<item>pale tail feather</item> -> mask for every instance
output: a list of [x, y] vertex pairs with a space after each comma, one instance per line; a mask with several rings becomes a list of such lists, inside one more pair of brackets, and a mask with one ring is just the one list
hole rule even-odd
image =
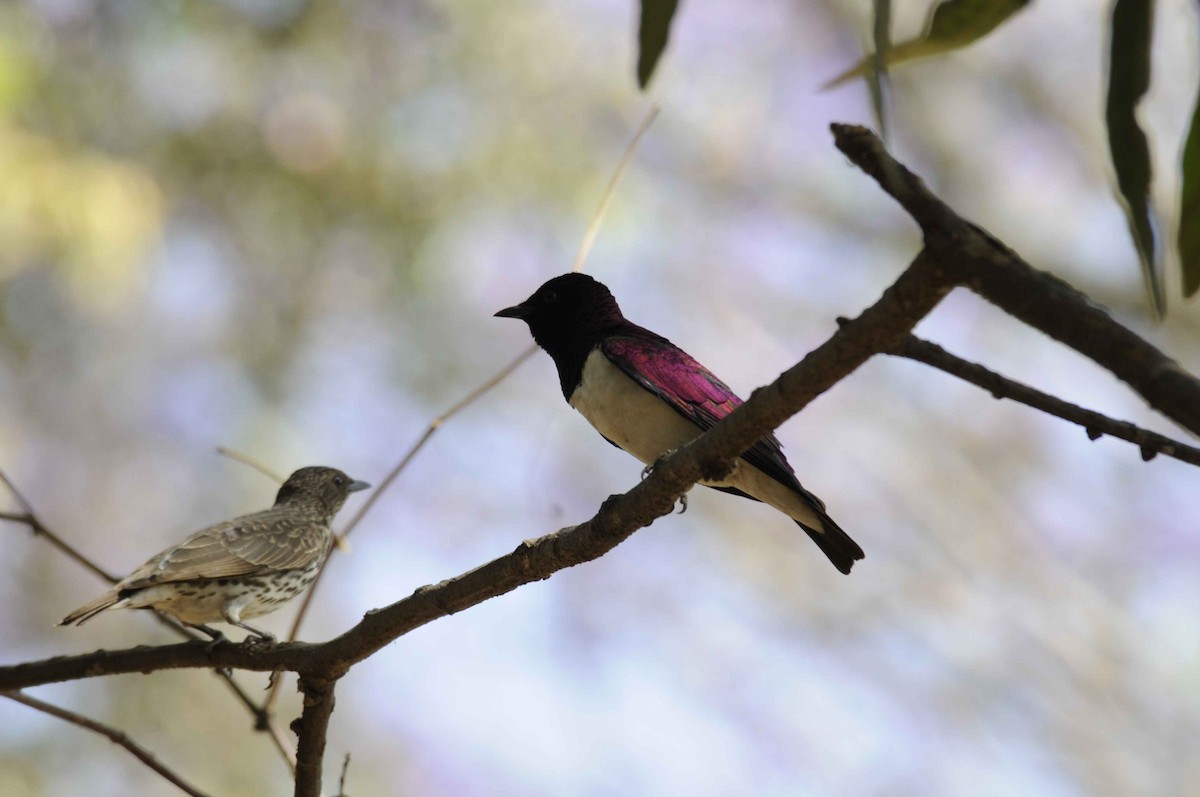
[[117, 590], [112, 590], [106, 593], [76, 609], [61, 620], [58, 625], [62, 626], [75, 624], [81, 625], [99, 613], [110, 608], [126, 605], [127, 599], [122, 598]]

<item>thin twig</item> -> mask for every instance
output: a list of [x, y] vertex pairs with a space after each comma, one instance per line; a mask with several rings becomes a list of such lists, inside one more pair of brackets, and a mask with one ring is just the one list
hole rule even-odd
[[46, 527], [39, 519], [31, 504], [2, 469], [0, 469], [0, 479], [23, 509], [23, 513], [0, 513], [0, 519], [21, 523], [27, 526], [35, 536], [41, 536], [61, 552], [95, 574], [113, 583], [119, 579], [101, 568], [80, 552]]
[[23, 513], [0, 512], [0, 520], [5, 520], [26, 525], [34, 535], [42, 537], [52, 546], [88, 570], [110, 583], [114, 583], [118, 580], [116, 576], [100, 567], [41, 523], [36, 516]]
[[649, 110], [641, 125], [629, 143], [603, 194], [600, 202], [590, 221], [572, 265], [571, 272], [580, 272], [586, 261], [615, 192], [617, 185], [630, 164], [640, 142], [659, 112], [658, 105], [653, 105]]
[[338, 793], [337, 797], [347, 797], [345, 790], [345, 784], [349, 767], [351, 760], [351, 755], [348, 751], [345, 755], [339, 781]]
[[250, 467], [265, 476], [273, 480], [276, 484], [280, 484], [286, 481], [284, 477], [259, 460], [239, 451], [223, 446], [216, 446], [216, 452], [220, 455]]
[[[232, 693], [254, 718], [254, 729], [268, 734], [290, 772], [294, 775], [296, 759], [294, 750], [275, 717], [267, 708], [259, 705], [242, 686], [237, 683], [229, 672], [224, 669], [218, 668], [212, 672], [228, 686]], [[152, 613], [158, 621], [188, 640], [199, 640], [209, 642], [208, 637], [188, 627], [166, 614], [156, 611]]]
[[0, 694], [14, 701], [62, 720], [101, 735], [124, 748], [151, 769], [192, 797], [207, 797], [207, 795], [189, 784], [159, 761], [153, 754], [135, 742], [126, 733], [76, 713], [53, 705], [27, 695], [19, 691], [8, 691]]
[[217, 668], [214, 672], [228, 686], [234, 695], [247, 709], [255, 719], [255, 730], [266, 732], [290, 771], [294, 776], [296, 761], [294, 751], [278, 722], [270, 711], [260, 705], [235, 681], [230, 673]]
[[1143, 459], [1148, 461], [1160, 453], [1194, 465], [1200, 465], [1200, 449], [1169, 438], [1127, 422], [1114, 419], [1097, 412], [1083, 408], [1006, 377], [981, 365], [962, 359], [936, 344], [910, 335], [899, 348], [890, 353], [896, 356], [920, 362], [976, 385], [988, 391], [997, 399], [1010, 399], [1084, 427], [1090, 439], [1095, 440], [1105, 434], [1138, 445]]
[[2, 469], [0, 469], [0, 479], [21, 506], [27, 516], [34, 516], [35, 513], [30, 503]]
[[[344, 538], [350, 534], [367, 513], [407, 467], [435, 433], [449, 420], [496, 386], [537, 351], [537, 346], [531, 346], [445, 411], [434, 419], [377, 488], [371, 492], [362, 506], [349, 522], [340, 536]], [[286, 641], [294, 641], [313, 598], [315, 591], [328, 564], [326, 560], [303, 597]], [[278, 677], [272, 684], [263, 705], [264, 710], [269, 711], [273, 708], [282, 680]]]

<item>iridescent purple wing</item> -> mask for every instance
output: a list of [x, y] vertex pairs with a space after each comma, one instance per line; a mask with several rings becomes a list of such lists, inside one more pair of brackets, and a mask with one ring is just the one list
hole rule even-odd
[[[743, 402], [728, 386], [692, 357], [669, 341], [648, 331], [637, 333], [609, 335], [599, 346], [605, 356], [627, 375], [670, 405], [674, 410], [706, 432]], [[819, 506], [824, 505], [800, 485], [782, 452], [781, 444], [772, 433], [759, 441], [741, 457], [780, 483], [806, 495]]]

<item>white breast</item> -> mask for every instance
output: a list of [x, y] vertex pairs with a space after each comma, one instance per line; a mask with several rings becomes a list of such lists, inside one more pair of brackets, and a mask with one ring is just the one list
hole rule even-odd
[[667, 451], [672, 450], [699, 436], [700, 430], [660, 399], [616, 367], [598, 349], [592, 351], [585, 362], [581, 383], [571, 395], [570, 404], [585, 417], [597, 431], [646, 464], [651, 464]]
[[[652, 393], [624, 373], [597, 349], [592, 351], [585, 362], [581, 383], [571, 395], [570, 404], [586, 418], [597, 431], [647, 465], [653, 464], [664, 452], [676, 449], [699, 436], [701, 430]], [[801, 496], [740, 459], [739, 464], [724, 483], [702, 482], [711, 486], [733, 486], [813, 528], [820, 529], [824, 527], [819, 517]]]

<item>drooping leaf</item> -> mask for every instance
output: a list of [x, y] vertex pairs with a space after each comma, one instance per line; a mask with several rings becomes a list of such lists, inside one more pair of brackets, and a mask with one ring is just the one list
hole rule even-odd
[[638, 39], [639, 43], [639, 53], [637, 67], [637, 76], [639, 87], [645, 89], [668, 42], [671, 24], [677, 8], [678, 0], [641, 0], [641, 10]]
[[1151, 69], [1150, 51], [1153, 29], [1153, 0], [1117, 0], [1113, 6], [1106, 121], [1113, 165], [1130, 229], [1141, 265], [1144, 279], [1154, 313], [1160, 318], [1165, 311], [1165, 300], [1155, 234], [1154, 208], [1149, 194], [1152, 172], [1150, 153], [1147, 139], [1136, 118], [1136, 108], [1149, 86]]
[[1179, 223], [1178, 246], [1182, 268], [1184, 297], [1192, 297], [1200, 287], [1200, 96], [1198, 96], [1182, 158], [1182, 187]]
[[891, 48], [890, 38], [891, 20], [891, 0], [874, 0], [874, 15], [873, 38], [874, 54], [870, 60], [869, 68], [866, 75], [873, 108], [880, 136], [883, 140], [887, 141], [886, 96], [887, 58]]
[[[1029, 0], [943, 0], [932, 11], [924, 33], [920, 37], [897, 44], [889, 49], [884, 60], [887, 66], [894, 66], [908, 61], [939, 54], [970, 44], [991, 32], [1031, 1]], [[866, 74], [874, 56], [869, 56], [825, 84], [823, 88], [831, 88]]]

